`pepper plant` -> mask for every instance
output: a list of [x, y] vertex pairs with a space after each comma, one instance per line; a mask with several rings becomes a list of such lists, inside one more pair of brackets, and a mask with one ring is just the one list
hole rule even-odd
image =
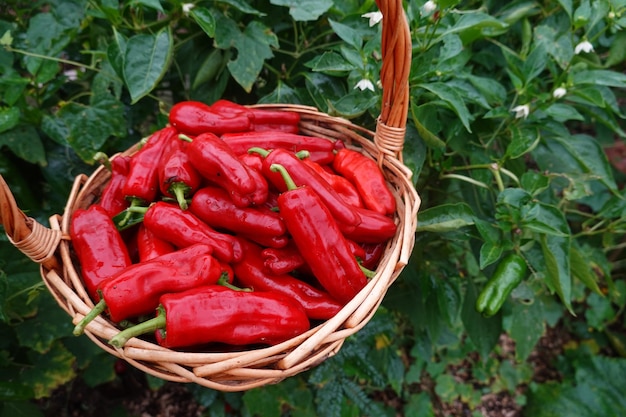
[[[405, 5], [413, 39], [410, 106], [403, 160], [412, 170], [422, 201], [412, 261], [390, 289], [377, 316], [360, 332], [348, 340], [338, 355], [310, 371], [274, 386], [239, 394], [223, 394], [191, 386], [189, 390], [209, 415], [425, 415], [489, 415], [485, 397], [511, 397], [510, 411], [536, 416], [569, 414], [573, 403], [579, 416], [612, 415], [625, 406], [614, 388], [624, 384], [626, 272], [625, 116], [626, 2], [622, 0], [501, 1], [407, 0]], [[0, 6], [0, 171], [23, 208], [45, 224], [48, 215], [61, 212], [75, 174], [91, 172], [97, 165], [94, 154], [120, 152], [164, 124], [170, 105], [187, 98], [210, 103], [225, 97], [241, 104], [281, 102], [310, 105], [373, 129], [380, 104], [380, 18], [374, 1], [290, 0], [249, 1], [107, 0], [53, 0], [34, 2], [7, 1]], [[41, 401], [76, 380], [97, 387], [120, 378], [114, 371], [114, 360], [83, 338], [71, 336], [72, 325], [47, 292], [36, 269], [3, 238], [0, 283], [0, 387], [1, 415], [45, 415]], [[553, 365], [561, 381], [538, 381], [530, 364], [538, 343], [550, 329], [560, 329], [571, 337]], [[511, 255], [523, 261], [522, 273], [503, 283], [493, 277]], [[156, 391], [165, 383], [148, 378], [146, 384]], [[491, 307], [487, 315], [480, 314], [484, 302]]]

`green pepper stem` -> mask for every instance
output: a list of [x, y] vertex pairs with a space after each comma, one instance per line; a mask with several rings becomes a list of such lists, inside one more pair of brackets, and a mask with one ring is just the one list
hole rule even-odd
[[186, 195], [187, 195], [191, 188], [183, 182], [176, 182], [171, 184], [168, 191], [175, 196], [176, 200], [178, 204], [182, 210], [188, 210], [188, 203], [186, 199]]
[[235, 291], [250, 292], [254, 291], [251, 288], [239, 287], [232, 284], [228, 281], [228, 275], [226, 272], [221, 275], [222, 276], [218, 279], [217, 284], [225, 287]]
[[178, 137], [180, 139], [187, 142], [193, 142], [193, 139], [189, 136], [185, 134], [179, 134]]
[[284, 180], [288, 190], [290, 191], [298, 188], [294, 181], [284, 166], [280, 164], [271, 164], [269, 169], [273, 172], [277, 172], [280, 173]]
[[307, 150], [301, 150], [297, 152], [296, 151], [295, 156], [299, 159], [305, 159], [309, 157], [310, 157], [310, 152]]
[[107, 306], [105, 301], [102, 297], [99, 302], [93, 307], [91, 311], [87, 313], [79, 323], [74, 327], [73, 334], [76, 336], [83, 334], [85, 327], [98, 316], [103, 313]]
[[111, 171], [112, 169], [110, 158], [103, 152], [98, 152], [93, 155], [93, 160], [97, 161], [103, 165], [107, 170]]
[[166, 315], [163, 307], [159, 306], [157, 315], [153, 318], [121, 331], [109, 340], [108, 343], [113, 346], [119, 348], [123, 347], [129, 339], [161, 329], [166, 328]]
[[249, 149], [248, 148], [248, 153], [255, 153], [259, 154], [263, 157], [267, 157], [269, 155], [270, 151], [267, 150], [259, 147], [253, 147]]
[[373, 271], [364, 267], [364, 266], [359, 263], [359, 266], [362, 271], [369, 280], [375, 276], [375, 271]]

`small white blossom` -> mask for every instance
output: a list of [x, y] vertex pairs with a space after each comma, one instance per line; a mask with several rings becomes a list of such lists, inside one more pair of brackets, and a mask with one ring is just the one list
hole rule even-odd
[[437, 5], [435, 1], [429, 0], [422, 6], [423, 15], [428, 15], [437, 9]]
[[189, 13], [195, 6], [193, 3], [186, 3], [182, 4], [182, 10], [185, 15], [188, 15]]
[[553, 92], [553, 94], [552, 94], [555, 99], [557, 99], [561, 98], [567, 94], [567, 90], [563, 87], [557, 87]]
[[78, 73], [76, 69], [70, 69], [63, 72], [63, 73], [70, 81], [74, 81], [78, 79]]
[[370, 80], [366, 79], [362, 79], [354, 86], [355, 90], [357, 88], [363, 91], [367, 89], [373, 92], [375, 91], [373, 83]]
[[369, 19], [369, 26], [371, 27], [375, 25], [380, 22], [383, 18], [382, 12], [378, 11], [374, 11], [376, 12], [371, 12], [363, 14], [361, 17]]
[[576, 45], [574, 50], [575, 54], [579, 54], [582, 52], [587, 53], [595, 51], [593, 46], [589, 41], [585, 40]]
[[513, 108], [511, 111], [515, 113], [515, 117], [518, 118], [522, 118], [526, 119], [528, 116], [530, 112], [530, 108], [528, 104], [523, 104], [525, 105], [520, 105]]

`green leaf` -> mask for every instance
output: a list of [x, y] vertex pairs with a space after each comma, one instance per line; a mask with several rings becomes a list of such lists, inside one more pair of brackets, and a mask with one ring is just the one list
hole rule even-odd
[[268, 15], [254, 8], [245, 0], [219, 0], [219, 2], [227, 4], [244, 13], [253, 15], [261, 17]]
[[144, 34], [136, 35], [127, 40], [123, 66], [124, 80], [131, 96], [132, 104], [137, 102], [152, 91], [167, 71], [171, 59], [173, 48], [173, 41], [170, 29], [166, 28], [154, 35]]
[[467, 226], [474, 224], [474, 214], [470, 206], [464, 203], [456, 203], [454, 204], [444, 204], [426, 209], [422, 211], [418, 214], [418, 223], [417, 230], [421, 232], [427, 231], [432, 232], [443, 232], [454, 231]]
[[500, 257], [504, 249], [504, 248], [500, 242], [484, 242], [480, 249], [479, 258], [479, 265], [481, 270], [497, 261]]
[[569, 258], [570, 248], [570, 238], [545, 235], [541, 235], [540, 240], [542, 252], [545, 263], [545, 271], [541, 271], [546, 277], [548, 286], [555, 291], [567, 309], [573, 314], [572, 304], [571, 306], [572, 285], [570, 271], [570, 262]]
[[45, 417], [45, 416], [37, 405], [31, 401], [12, 401], [0, 405], [0, 417]]
[[126, 37], [113, 28], [113, 38], [112, 42], [108, 45], [107, 50], [107, 58], [111, 66], [114, 70], [118, 77], [122, 80], [124, 80], [124, 64], [127, 45], [127, 41]]
[[44, 355], [59, 338], [71, 335], [73, 326], [70, 318], [58, 305], [52, 296], [48, 294], [42, 294], [40, 298], [39, 311], [46, 314], [39, 314], [35, 317], [24, 321], [15, 327], [15, 330], [21, 346], [30, 348]]
[[571, 234], [567, 220], [562, 212], [558, 207], [544, 203], [534, 201], [522, 206], [521, 215], [522, 228], [556, 236], [567, 237]]
[[329, 109], [329, 114], [342, 117], [347, 119], [351, 119], [362, 115], [370, 109], [376, 106], [379, 100], [379, 96], [368, 91], [352, 90], [338, 100], [334, 101], [328, 101]]
[[525, 86], [526, 86], [542, 73], [546, 67], [548, 60], [548, 55], [543, 45], [544, 44], [538, 44], [529, 54], [524, 61], [522, 66], [521, 71], [524, 76]]
[[538, 385], [528, 392], [528, 403], [524, 410], [525, 414], [535, 417], [556, 417], [567, 416], [586, 417], [609, 416], [621, 416], [626, 408], [626, 398], [623, 394], [622, 387], [626, 385], [626, 359], [610, 358], [598, 355], [590, 355], [577, 364], [575, 380], [566, 380], [562, 383], [551, 382]]
[[349, 45], [353, 47], [354, 49], [359, 50], [362, 48], [363, 41], [363, 37], [360, 32], [347, 25], [338, 22], [331, 19], [329, 19], [329, 23], [331, 27], [337, 36]]
[[552, 103], [548, 108], [544, 110], [546, 114], [554, 119], [558, 122], [563, 123], [567, 121], [573, 120], [584, 121], [584, 116], [579, 113], [576, 108], [570, 105], [561, 103]]
[[570, 18], [571, 20], [573, 13], [573, 4], [572, 0], [557, 0], [558, 2], [568, 15]]
[[161, 4], [159, 0], [132, 0], [131, 2], [131, 6], [136, 7], [139, 5], [142, 5], [148, 8], [154, 9], [160, 12], [164, 13], [164, 11]]
[[434, 417], [435, 417], [433, 405], [427, 392], [421, 392], [416, 394], [412, 394], [409, 398], [408, 402], [404, 408], [404, 414], [407, 416]]
[[459, 118], [466, 130], [471, 133], [471, 129], [470, 124], [473, 118], [466, 106], [462, 97], [457, 90], [449, 86], [442, 82], [434, 82], [432, 83], [418, 84], [417, 87], [424, 88], [432, 93], [448, 105], [448, 106]]
[[574, 277], [578, 279], [590, 290], [599, 295], [603, 295], [597, 283], [598, 278], [591, 267], [592, 263], [592, 258], [585, 253], [574, 241], [571, 247], [570, 254], [570, 262], [571, 272]]
[[213, 38], [215, 35], [216, 21], [214, 16], [208, 8], [197, 6], [192, 8], [189, 14], [193, 19], [210, 38]]
[[472, 280], [468, 280], [468, 284], [466, 290], [463, 305], [461, 312], [461, 319], [469, 337], [483, 359], [486, 360], [489, 354], [497, 344], [502, 331], [502, 317], [500, 312], [490, 318], [486, 318], [476, 311], [475, 306], [478, 294], [475, 286]]
[[357, 68], [341, 55], [333, 51], [325, 51], [325, 52], [304, 64], [314, 72], [321, 72], [330, 75], [341, 76], [346, 75], [346, 73]]
[[600, 145], [593, 137], [583, 134], [568, 136], [567, 138], [556, 136], [552, 138], [563, 146], [576, 160], [580, 165], [584, 172], [597, 176], [600, 181], [612, 191], [616, 191], [617, 187], [612, 173], [612, 169], [605, 153]]
[[479, 38], [498, 35], [508, 28], [507, 24], [483, 12], [476, 11], [462, 14], [455, 24], [442, 32], [438, 38], [437, 41], [450, 34], [458, 33], [465, 44]]
[[521, 127], [518, 125], [511, 125], [509, 128], [511, 132], [511, 141], [507, 147], [505, 155], [506, 156], [512, 159], [518, 158], [532, 151], [538, 144], [541, 138], [541, 136], [538, 128], [532, 127]]
[[18, 401], [29, 400], [34, 397], [34, 393], [31, 387], [17, 382], [4, 381], [0, 381], [0, 402], [9, 401]]
[[49, 350], [43, 354], [31, 354], [32, 366], [22, 370], [21, 379], [34, 389], [35, 398], [42, 398], [50, 395], [54, 389], [70, 381], [76, 377], [73, 367], [75, 361], [73, 355], [58, 342], [53, 344]]
[[556, 62], [563, 70], [568, 67], [574, 55], [574, 46], [572, 42], [572, 38], [569, 32], [563, 33], [552, 26], [547, 24], [543, 24], [534, 29], [535, 42], [542, 45], [545, 50]]
[[8, 107], [10, 108], [0, 109], [0, 133], [4, 132], [13, 128], [19, 123], [20, 111], [18, 107]]
[[609, 70], [585, 70], [574, 73], [571, 78], [571, 82], [575, 85], [597, 85], [618, 88], [626, 88], [626, 74]]
[[511, 337], [515, 342], [515, 353], [516, 359], [520, 362], [525, 362], [533, 350], [545, 331], [545, 326], [542, 306], [540, 300], [535, 300], [530, 303], [523, 303], [519, 302], [513, 303], [510, 320], [510, 326], [509, 333]]
[[328, 113], [330, 109], [329, 103], [338, 100], [346, 94], [347, 94], [345, 84], [341, 79], [317, 72], [308, 72], [302, 76], [304, 76], [306, 89], [318, 109], [323, 112]]
[[608, 53], [608, 57], [604, 65], [608, 68], [617, 66], [620, 63], [626, 61], [626, 31], [619, 31], [614, 37], [611, 43], [610, 48]]
[[540, 193], [548, 188], [550, 184], [550, 178], [547, 176], [533, 171], [528, 171], [521, 175], [520, 182], [522, 188], [530, 194], [534, 196]]
[[311, 21], [316, 20], [333, 6], [333, 0], [317, 0], [313, 1], [309, 0], [270, 0], [270, 3], [275, 5], [289, 7], [289, 12], [295, 21]]
[[10, 130], [0, 133], [0, 148], [6, 146], [18, 157], [26, 161], [43, 166], [47, 164], [44, 146], [42, 141], [37, 131], [34, 126], [30, 125], [19, 125]]

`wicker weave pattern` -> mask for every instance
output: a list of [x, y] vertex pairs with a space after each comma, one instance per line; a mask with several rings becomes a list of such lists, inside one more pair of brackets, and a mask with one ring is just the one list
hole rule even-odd
[[[373, 278], [364, 289], [334, 317], [303, 334], [275, 346], [251, 350], [228, 352], [186, 352], [169, 350], [146, 340], [133, 338], [121, 349], [114, 348], [106, 342], [120, 330], [102, 315], [87, 326], [85, 333], [96, 345], [113, 355], [124, 359], [142, 371], [166, 380], [193, 383], [223, 391], [240, 391], [278, 382], [315, 366], [338, 352], [346, 338], [360, 330], [374, 315], [387, 290], [407, 263], [414, 245], [414, 236], [420, 199], [411, 181], [411, 171], [402, 163], [401, 156], [408, 104], [408, 73], [410, 66], [411, 41], [401, 0], [378, 0], [378, 4], [383, 14], [383, 69], [381, 75], [383, 86], [383, 106], [375, 133], [343, 119], [330, 116], [310, 107], [293, 105], [259, 105], [255, 107], [289, 110], [301, 113], [301, 133], [345, 142], [347, 146], [356, 149], [378, 161], [396, 198], [397, 210], [394, 219], [398, 226], [397, 233], [390, 241]], [[81, 281], [80, 268], [76, 263], [68, 236], [71, 216], [76, 209], [87, 207], [97, 200], [110, 175], [103, 166], [90, 176], [78, 175], [70, 193], [63, 215], [50, 217], [50, 229], [42, 226], [19, 210], [7, 185], [0, 176], [0, 212], [5, 230], [11, 241], [34, 261], [41, 264], [42, 278], [59, 305], [78, 323], [93, 306]], [[131, 148], [121, 154], [132, 155], [137, 148]]]

